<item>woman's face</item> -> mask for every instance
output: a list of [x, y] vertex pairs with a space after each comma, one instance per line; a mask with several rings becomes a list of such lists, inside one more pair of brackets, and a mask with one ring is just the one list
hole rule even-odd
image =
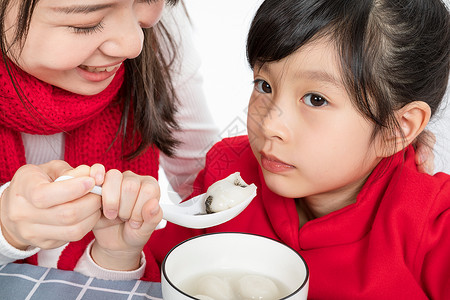
[[381, 159], [381, 149], [377, 149], [379, 142], [370, 140], [374, 125], [366, 120], [355, 108], [342, 82], [337, 53], [332, 43], [319, 40], [302, 47], [294, 53], [282, 60], [266, 64], [254, 70], [255, 86], [249, 105], [247, 122], [249, 139], [254, 153], [261, 166], [266, 183], [271, 190], [280, 195], [293, 198], [306, 198], [311, 197], [328, 201], [348, 198], [355, 194], [375, 166]]
[[[116, 72], [124, 60], [137, 57], [141, 53], [143, 42], [143, 33], [142, 29], [154, 26], [160, 19], [164, 6], [164, 0], [40, 0], [37, 4], [32, 17], [28, 34], [22, 51], [16, 46], [12, 48], [11, 57], [16, 59], [20, 67], [28, 73], [43, 81], [71, 92], [86, 95], [96, 94], [104, 90], [112, 80]], [[11, 42], [15, 29], [20, 0], [15, 0], [5, 22], [6, 28], [11, 28], [7, 33], [7, 41]]]

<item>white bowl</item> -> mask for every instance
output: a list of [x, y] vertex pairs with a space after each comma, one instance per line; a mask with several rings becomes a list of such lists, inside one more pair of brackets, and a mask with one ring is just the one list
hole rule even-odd
[[244, 274], [254, 274], [272, 280], [277, 284], [281, 284], [283, 289], [287, 289], [283, 295], [275, 299], [307, 299], [309, 283], [309, 270], [303, 258], [291, 248], [275, 240], [258, 235], [243, 233], [231, 233], [223, 232], [203, 235], [189, 239], [175, 246], [166, 256], [162, 264], [162, 289], [163, 299], [172, 300], [201, 299], [217, 299], [215, 298], [197, 298], [186, 291], [186, 285], [196, 281], [203, 275], [209, 274], [222, 276], [226, 277], [234, 272], [240, 276]]

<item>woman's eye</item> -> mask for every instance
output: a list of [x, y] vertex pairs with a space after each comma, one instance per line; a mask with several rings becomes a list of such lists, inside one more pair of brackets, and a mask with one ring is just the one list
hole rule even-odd
[[103, 27], [103, 26], [102, 22], [99, 23], [93, 26], [82, 27], [76, 26], [68, 26], [76, 33], [87, 34], [91, 34], [102, 31]]
[[254, 81], [255, 89], [260, 93], [267, 94], [272, 92], [272, 90], [270, 84], [263, 80], [256, 80]]
[[310, 93], [311, 94], [307, 94], [303, 97], [303, 101], [306, 105], [314, 107], [319, 107], [328, 105], [329, 102], [323, 97], [319, 95]]

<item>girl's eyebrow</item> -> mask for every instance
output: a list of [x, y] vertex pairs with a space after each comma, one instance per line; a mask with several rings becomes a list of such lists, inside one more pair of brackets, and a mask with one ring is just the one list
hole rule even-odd
[[93, 5], [76, 5], [64, 7], [52, 7], [51, 9], [55, 11], [56, 12], [68, 14], [86, 14], [97, 11], [112, 7], [114, 5], [112, 4], [95, 4]]
[[300, 72], [296, 75], [301, 76], [303, 76], [309, 78], [309, 79], [318, 81], [325, 82], [332, 84], [338, 87], [341, 87], [342, 83], [340, 80], [331, 74], [328, 73], [324, 71], [317, 71], [312, 70], [308, 71]]
[[[298, 70], [295, 74], [296, 77], [301, 78], [309, 78], [307, 79], [328, 83], [340, 88], [343, 84], [342, 81], [337, 78], [331, 74], [325, 71], [317, 70]], [[265, 64], [260, 67], [258, 71], [261, 72], [271, 72], [272, 67], [268, 64]]]

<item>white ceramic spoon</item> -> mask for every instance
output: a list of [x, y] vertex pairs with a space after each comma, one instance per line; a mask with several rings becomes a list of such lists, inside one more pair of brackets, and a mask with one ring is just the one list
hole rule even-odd
[[[251, 195], [238, 204], [225, 210], [209, 214], [206, 213], [205, 199], [205, 194], [201, 194], [186, 201], [176, 204], [169, 201], [160, 202], [160, 206], [163, 211], [163, 219], [164, 219], [170, 222], [184, 227], [197, 229], [206, 228], [222, 224], [232, 219], [245, 209], [256, 195], [256, 189]], [[95, 186], [91, 192], [101, 196], [102, 191], [100, 186]], [[73, 178], [72, 176], [61, 176], [54, 181], [60, 181]], [[170, 198], [179, 197], [174, 191]]]

